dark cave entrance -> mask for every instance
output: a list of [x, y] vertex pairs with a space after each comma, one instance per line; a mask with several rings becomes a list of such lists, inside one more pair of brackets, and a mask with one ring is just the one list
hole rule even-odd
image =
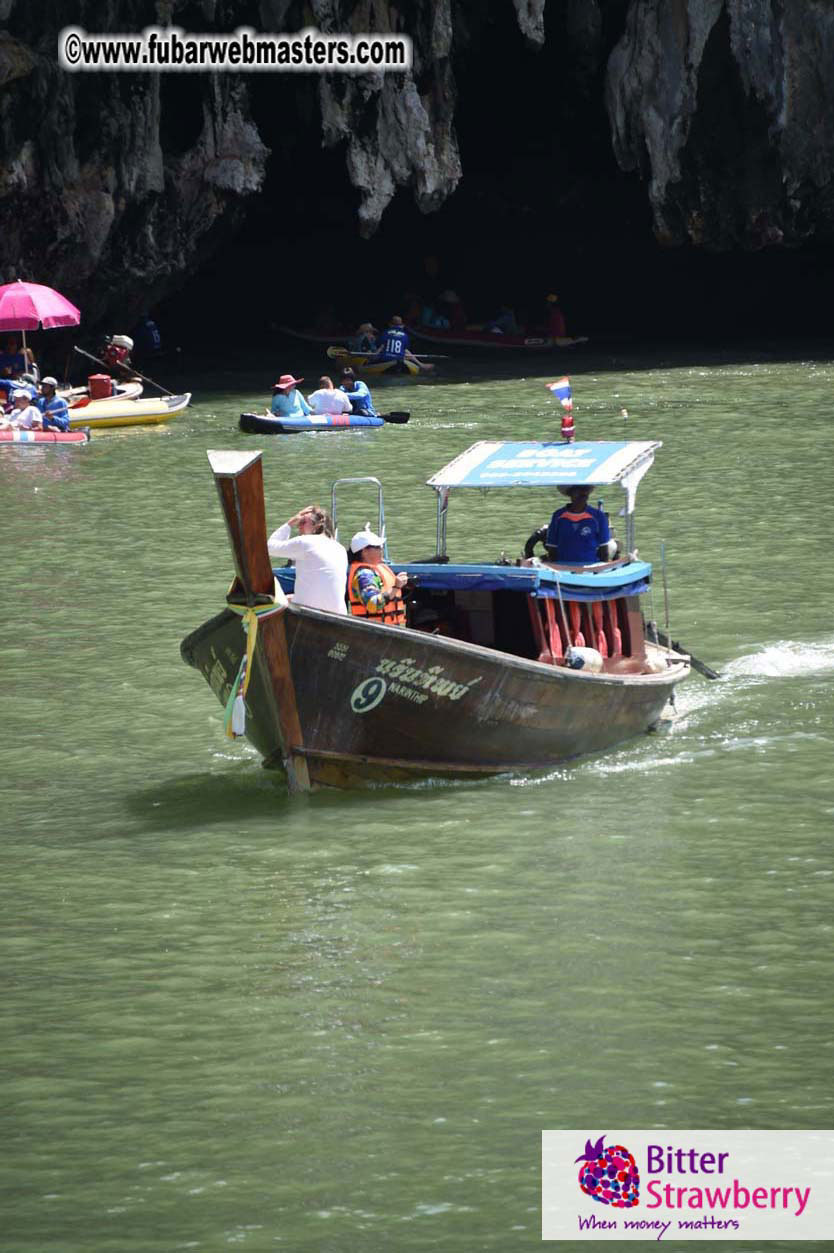
[[[603, 82], [608, 52], [620, 35], [627, 4], [622, 0], [607, 7], [598, 29], [575, 30], [577, 6], [547, 6], [547, 41], [539, 52], [526, 46], [511, 5], [472, 11], [473, 43], [454, 63], [458, 94], [456, 125], [464, 172], [457, 191], [435, 214], [418, 211], [410, 188], [400, 188], [372, 239], [360, 238], [356, 215], [359, 199], [346, 174], [344, 146], [322, 148], [317, 79], [313, 76], [261, 75], [249, 77], [253, 116], [270, 153], [265, 190], [247, 204], [245, 226], [181, 291], [156, 311], [183, 343], [256, 342], [268, 338], [270, 325], [311, 325], [325, 305], [333, 305], [337, 325], [384, 319], [401, 309], [405, 292], [430, 293], [445, 285], [457, 289], [473, 322], [491, 317], [502, 302], [535, 314], [548, 291], [557, 291], [572, 332], [643, 349], [652, 341], [716, 343], [824, 336], [830, 322], [828, 291], [834, 267], [834, 251], [828, 245], [793, 250], [778, 246], [719, 253], [692, 246], [662, 248], [653, 235], [646, 186], [636, 174], [623, 174], [615, 163], [603, 101]], [[217, 318], [217, 292], [248, 309], [248, 325], [237, 327]], [[710, 91], [723, 73], [719, 41], [704, 68]], [[427, 275], [429, 257], [439, 260], [439, 276]]]

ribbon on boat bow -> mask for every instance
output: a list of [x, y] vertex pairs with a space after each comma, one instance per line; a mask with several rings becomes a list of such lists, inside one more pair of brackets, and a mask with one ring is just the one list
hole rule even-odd
[[242, 625], [246, 638], [246, 648], [237, 673], [231, 687], [224, 714], [224, 729], [227, 737], [233, 739], [245, 734], [245, 721], [246, 717], [245, 700], [250, 678], [259, 619], [276, 612], [285, 606], [274, 601], [256, 606], [244, 606], [226, 603], [228, 608], [242, 617]]

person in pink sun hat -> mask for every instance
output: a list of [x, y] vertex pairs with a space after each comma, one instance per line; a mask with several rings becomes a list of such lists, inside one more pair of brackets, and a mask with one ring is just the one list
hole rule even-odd
[[309, 415], [312, 411], [304, 397], [298, 389], [298, 384], [304, 381], [303, 378], [296, 378], [291, 374], [283, 374], [274, 385], [271, 406], [272, 415], [280, 417], [299, 417]]

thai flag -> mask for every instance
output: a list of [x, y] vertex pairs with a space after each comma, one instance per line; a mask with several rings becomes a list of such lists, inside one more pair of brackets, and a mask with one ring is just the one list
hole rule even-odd
[[562, 406], [568, 411], [572, 410], [572, 397], [570, 381], [568, 377], [564, 377], [556, 381], [546, 385], [553, 395], [558, 398]]

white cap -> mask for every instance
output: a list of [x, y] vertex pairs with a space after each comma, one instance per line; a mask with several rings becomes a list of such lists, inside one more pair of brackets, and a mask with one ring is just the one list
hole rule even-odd
[[131, 352], [134, 347], [134, 342], [132, 338], [126, 335], [118, 334], [112, 336], [111, 342], [118, 347], [124, 348]]
[[45, 376], [41, 381], [42, 385], [48, 385], [57, 388], [57, 379], [52, 376]]
[[361, 552], [364, 548], [371, 546], [378, 547], [384, 547], [384, 540], [369, 529], [367, 523], [365, 528], [354, 535], [351, 541], [350, 546], [351, 551], [357, 554]]
[[17, 389], [12, 392], [11, 397], [12, 402], [15, 403], [21, 399], [25, 399], [28, 404], [31, 400], [31, 395], [29, 391], [24, 389]]

